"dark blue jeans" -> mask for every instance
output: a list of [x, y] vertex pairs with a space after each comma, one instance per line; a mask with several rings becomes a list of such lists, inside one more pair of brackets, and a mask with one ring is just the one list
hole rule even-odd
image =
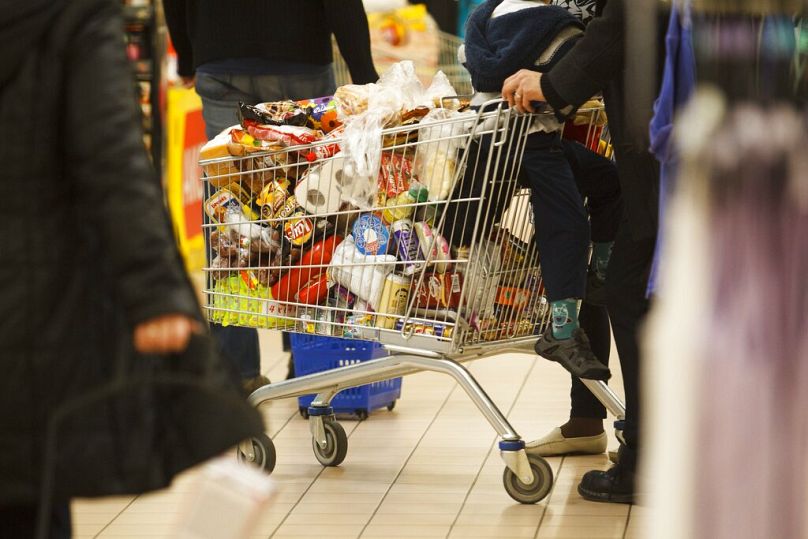
[[[197, 73], [196, 90], [202, 99], [204, 120], [206, 125], [206, 134], [209, 140], [225, 129], [238, 123], [238, 101], [252, 104], [290, 99], [298, 100], [332, 95], [336, 89], [331, 66], [323, 66], [321, 72], [303, 75], [229, 75]], [[221, 354], [226, 357], [239, 368], [242, 378], [251, 378], [260, 375], [260, 353], [257, 329], [211, 324], [211, 333], [217, 341]], [[206, 229], [206, 245], [209, 245], [208, 229]]]
[[534, 238], [541, 258], [542, 274], [548, 301], [554, 301], [569, 298], [583, 298], [585, 294], [590, 238], [590, 229], [587, 213], [570, 165], [566, 157], [558, 134], [535, 133], [528, 137], [522, 161], [522, 171], [531, 191], [531, 203], [534, 215]]

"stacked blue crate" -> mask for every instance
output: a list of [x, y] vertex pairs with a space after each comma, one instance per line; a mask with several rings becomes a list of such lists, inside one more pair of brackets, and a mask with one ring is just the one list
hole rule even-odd
[[[291, 346], [296, 376], [302, 376], [383, 357], [387, 354], [383, 346], [375, 342], [300, 334], [291, 334]], [[402, 382], [401, 377], [343, 390], [333, 398], [331, 405], [336, 414], [350, 414], [365, 418], [371, 411], [384, 407], [392, 409], [400, 395]], [[306, 395], [298, 398], [300, 410], [305, 414], [315, 395]]]

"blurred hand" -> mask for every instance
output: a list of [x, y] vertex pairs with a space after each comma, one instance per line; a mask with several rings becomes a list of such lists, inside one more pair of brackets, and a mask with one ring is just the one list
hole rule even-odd
[[182, 314], [170, 314], [160, 316], [143, 322], [137, 325], [134, 330], [134, 343], [136, 351], [146, 354], [164, 354], [182, 352], [187, 346], [192, 333], [200, 331], [200, 326], [197, 320]]
[[520, 112], [534, 112], [531, 102], [539, 101], [542, 102], [546, 101], [545, 97], [541, 89], [540, 81], [542, 74], [534, 71], [522, 69], [505, 80], [502, 90], [502, 96], [510, 105]]

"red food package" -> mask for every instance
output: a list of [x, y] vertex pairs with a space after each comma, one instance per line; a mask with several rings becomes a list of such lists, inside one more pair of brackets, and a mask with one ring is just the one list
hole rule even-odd
[[276, 142], [288, 146], [304, 145], [312, 143], [321, 138], [322, 133], [304, 127], [288, 126], [284, 125], [280, 126], [263, 125], [251, 120], [245, 120], [244, 123], [249, 134], [259, 140], [270, 142]]
[[413, 177], [413, 168], [410, 159], [391, 152], [385, 152], [381, 154], [380, 167], [380, 171], [378, 179], [379, 190], [385, 193], [388, 198], [393, 198], [408, 190]]
[[462, 274], [454, 272], [448, 272], [446, 273], [433, 273], [425, 275], [423, 281], [416, 291], [416, 306], [420, 308], [427, 308], [431, 309], [440, 308], [458, 309], [462, 289]]

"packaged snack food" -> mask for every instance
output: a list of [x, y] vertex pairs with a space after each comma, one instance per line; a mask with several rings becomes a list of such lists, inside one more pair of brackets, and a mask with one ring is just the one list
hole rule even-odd
[[301, 127], [285, 125], [276, 126], [260, 124], [250, 120], [245, 120], [245, 127], [248, 133], [256, 139], [267, 142], [274, 143], [278, 143], [284, 146], [293, 146], [310, 144], [322, 138], [322, 133], [305, 127]]
[[363, 214], [354, 222], [353, 229], [353, 238], [358, 252], [364, 255], [376, 255], [385, 254], [388, 249], [390, 238], [390, 234], [388, 228], [380, 218], [373, 214]]
[[408, 190], [413, 179], [413, 169], [411, 160], [406, 157], [390, 151], [386, 151], [381, 154], [380, 160], [379, 183], [379, 190], [385, 194], [386, 198], [391, 199]]
[[285, 178], [279, 178], [266, 184], [256, 199], [256, 203], [260, 209], [262, 219], [269, 220], [274, 218], [284, 205], [289, 195], [288, 190], [290, 186], [289, 180]]
[[415, 261], [419, 259], [421, 254], [418, 238], [413, 229], [412, 222], [406, 218], [393, 223], [391, 226], [395, 248], [395, 254], [399, 260], [405, 262], [403, 269], [403, 273], [407, 275], [412, 275], [419, 266]]
[[[417, 307], [421, 308], [432, 309], [440, 308], [457, 309], [459, 305], [462, 288], [463, 279], [462, 274], [454, 272], [446, 273], [434, 273], [425, 275], [423, 280], [414, 292], [416, 297], [415, 303]], [[414, 280], [414, 284], [417, 284], [417, 280]]]
[[445, 272], [449, 266], [448, 260], [450, 260], [450, 249], [447, 241], [440, 235], [434, 235], [430, 226], [424, 222], [418, 222], [412, 225], [419, 240], [419, 244], [423, 258], [429, 261], [429, 265], [433, 265], [437, 272]]
[[305, 126], [308, 122], [308, 115], [306, 110], [300, 107], [293, 101], [281, 101], [277, 102], [262, 103], [255, 106], [239, 102], [239, 119], [241, 124], [245, 126], [245, 121], [250, 121], [266, 125], [278, 125]]
[[231, 275], [216, 282], [212, 299], [211, 321], [227, 326], [233, 324], [249, 327], [276, 329], [286, 329], [295, 326], [295, 321], [291, 318], [294, 314], [294, 308], [275, 301], [269, 289], [262, 285], [255, 274], [246, 270], [242, 270], [236, 275]]
[[404, 334], [424, 335], [432, 335], [443, 338], [451, 338], [453, 334], [453, 326], [449, 326], [445, 324], [434, 322], [416, 321], [404, 323], [404, 318], [399, 318], [396, 322], [394, 329], [398, 331], [403, 330]]
[[507, 306], [513, 309], [518, 310], [524, 309], [530, 301], [531, 297], [531, 293], [530, 289], [520, 288], [499, 286], [497, 290], [497, 295], [495, 301], [497, 304]]
[[220, 189], [209, 198], [205, 203], [205, 211], [212, 221], [217, 223], [221, 223], [225, 222], [225, 215], [230, 211], [237, 210], [244, 213], [249, 218], [254, 219], [258, 216], [251, 210], [251, 196], [236, 183], [231, 183], [225, 188]]
[[297, 101], [297, 105], [301, 108], [306, 111], [308, 118], [307, 126], [313, 129], [319, 129], [325, 133], [329, 133], [341, 125], [337, 117], [337, 103], [334, 96], [328, 96], [319, 98]]

